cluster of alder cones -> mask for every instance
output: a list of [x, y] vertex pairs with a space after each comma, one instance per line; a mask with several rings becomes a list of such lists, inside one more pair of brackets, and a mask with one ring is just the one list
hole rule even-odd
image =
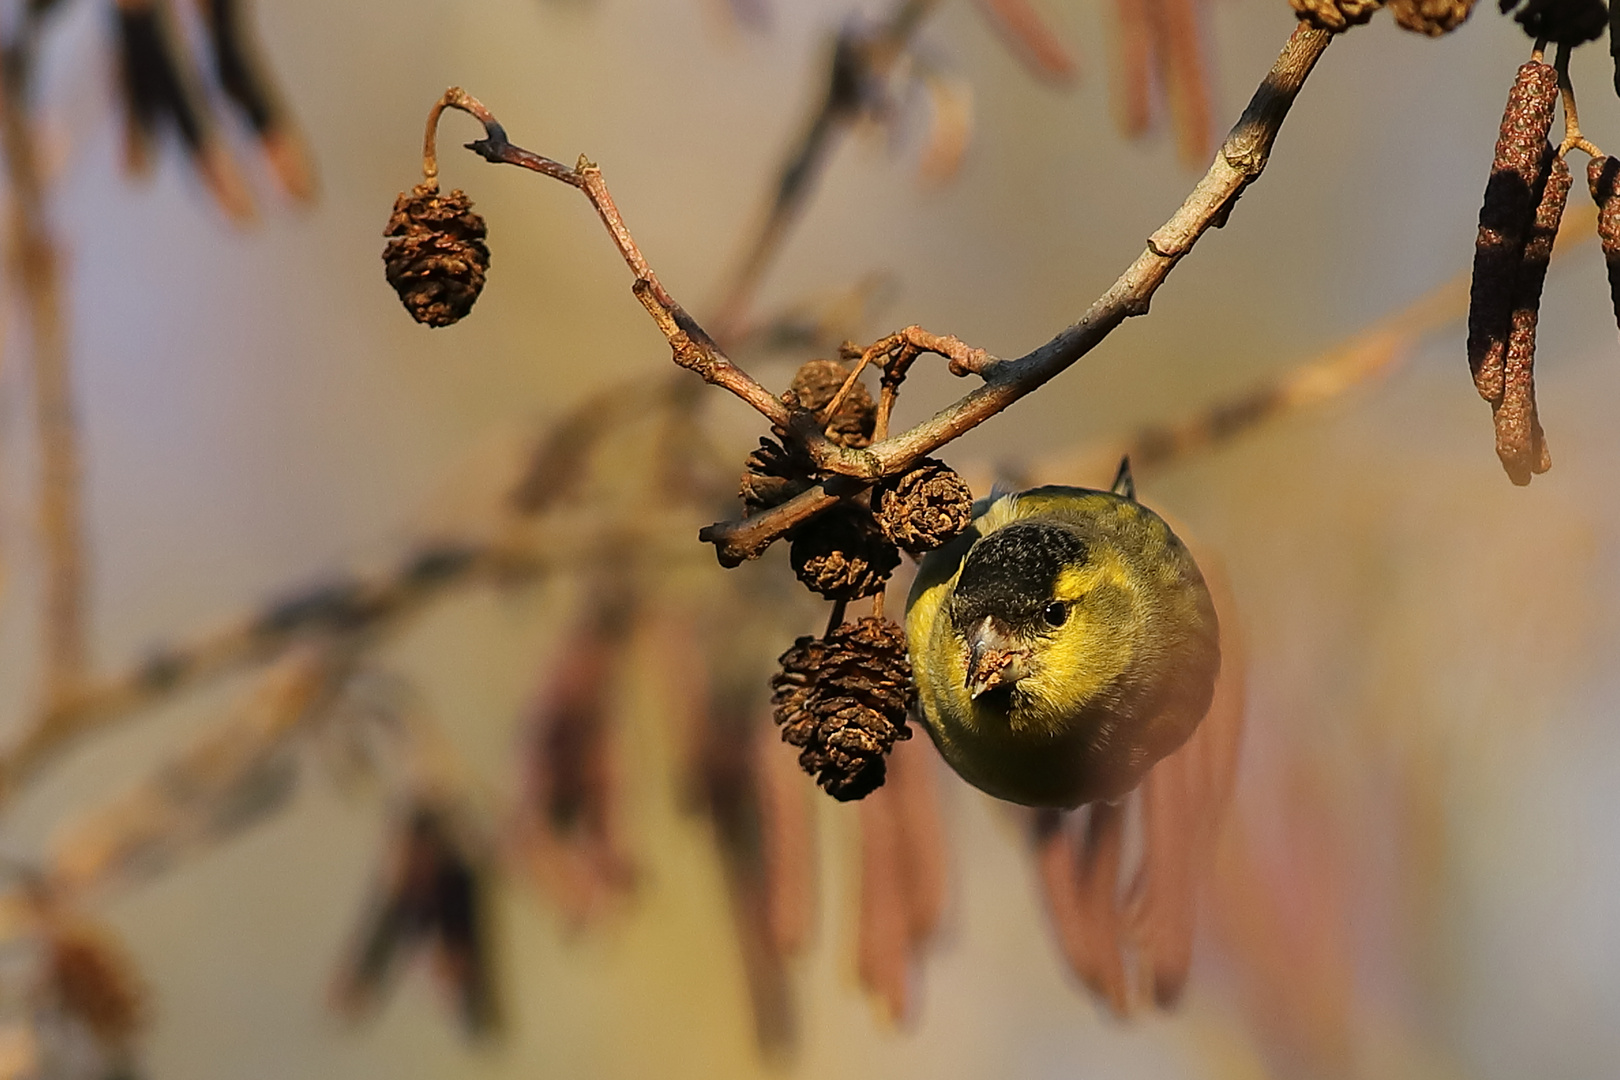
[[[915, 700], [904, 634], [899, 625], [877, 615], [831, 627], [824, 638], [802, 637], [780, 658], [780, 670], [772, 681], [774, 715], [785, 741], [800, 748], [799, 764], [839, 801], [862, 798], [884, 782], [886, 757], [896, 740], [911, 737], [906, 718]], [[802, 583], [813, 592], [840, 604], [882, 593], [904, 550], [916, 556], [949, 542], [965, 530], [972, 518], [972, 496], [965, 482], [943, 462], [926, 458], [902, 474], [878, 483], [866, 495], [845, 501], [788, 534], [791, 565]], [[785, 403], [813, 414], [829, 440], [850, 449], [870, 445], [877, 425], [877, 408], [851, 363], [818, 358], [801, 366], [783, 397]], [[785, 432], [775, 439], [764, 438], [748, 458], [739, 489], [746, 513], [756, 514], [806, 491], [818, 478], [810, 458]], [[861, 351], [850, 346], [845, 353], [854, 359]]]

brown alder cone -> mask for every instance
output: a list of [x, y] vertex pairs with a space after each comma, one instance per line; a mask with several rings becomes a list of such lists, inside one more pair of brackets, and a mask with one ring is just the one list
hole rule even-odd
[[1606, 265], [1612, 304], [1618, 325], [1620, 322], [1620, 160], [1607, 156], [1592, 158], [1588, 165], [1589, 190], [1598, 208], [1597, 230]]
[[794, 531], [791, 538], [790, 564], [805, 587], [831, 600], [852, 600], [872, 595], [880, 590], [900, 561], [899, 551], [880, 531], [870, 512], [856, 504], [844, 503], [826, 511]]
[[1319, 28], [1335, 33], [1341, 33], [1351, 26], [1365, 24], [1382, 5], [1382, 0], [1289, 0], [1299, 19]]
[[468, 314], [484, 285], [491, 255], [484, 241], [487, 232], [483, 218], [472, 211], [472, 201], [459, 189], [445, 196], [435, 185], [419, 184], [409, 193], [399, 194], [384, 234], [390, 238], [383, 253], [387, 279], [415, 320], [435, 328], [451, 325]]
[[1572, 181], [1570, 171], [1563, 158], [1553, 155], [1530, 237], [1526, 244], [1518, 277], [1504, 367], [1504, 392], [1500, 403], [1493, 409], [1497, 453], [1512, 482], [1521, 486], [1529, 483], [1532, 474], [1545, 473], [1550, 466], [1550, 457], [1536, 411], [1534, 377], [1534, 353], [1540, 299], [1551, 252]]
[[1558, 92], [1558, 74], [1553, 67], [1535, 60], [1521, 65], [1508, 98], [1480, 215], [1470, 299], [1468, 349], [1470, 368], [1479, 394], [1494, 404], [1501, 400], [1504, 388], [1504, 362], [1524, 246], [1534, 222], [1545, 178], [1547, 137]]
[[779, 660], [781, 670], [772, 679], [774, 715], [785, 741], [800, 748], [799, 764], [833, 797], [841, 801], [859, 800], [883, 784], [886, 773], [885, 758], [896, 741], [912, 737], [906, 720], [914, 695], [904, 633], [898, 625], [882, 619], [870, 617], [838, 626], [825, 639], [800, 638]]
[[[818, 413], [831, 403], [853, 369], [840, 361], [816, 358], [801, 366], [781, 400]], [[876, 407], [865, 385], [857, 381], [839, 407], [837, 413], [826, 421], [825, 432], [830, 441], [848, 448], [863, 448], [870, 445], [875, 425]]]
[[759, 447], [748, 456], [740, 483], [739, 494], [743, 503], [745, 516], [750, 516], [783, 503], [807, 489], [811, 483], [809, 463], [792, 454], [776, 441], [761, 437]]
[[1521, 7], [1521, 0], [1499, 0], [1500, 10], [1504, 13], [1518, 9], [1515, 19], [1532, 39], [1545, 39], [1571, 47], [1597, 39], [1608, 26], [1609, 12], [1603, 0], [1524, 0]]
[[932, 550], [950, 541], [966, 529], [972, 518], [973, 498], [967, 484], [946, 463], [926, 457], [899, 476], [881, 482], [873, 488], [872, 500], [876, 519], [885, 536], [907, 552], [918, 554]]
[[1431, 36], [1440, 36], [1453, 30], [1462, 24], [1470, 15], [1476, 0], [1390, 0], [1389, 6], [1396, 24], [1407, 30]]

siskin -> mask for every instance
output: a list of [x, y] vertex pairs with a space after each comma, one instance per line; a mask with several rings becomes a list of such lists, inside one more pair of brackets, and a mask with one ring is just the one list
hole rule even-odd
[[960, 537], [924, 558], [908, 600], [907, 635], [922, 720], [944, 758], [966, 781], [999, 798], [1032, 806], [1066, 807], [1119, 798], [1135, 787], [1150, 766], [1185, 743], [1209, 708], [1220, 661], [1217, 620], [1203, 576], [1185, 546], [1158, 515], [1136, 502], [1126, 463], [1113, 492], [1050, 485], [980, 503], [973, 524]]

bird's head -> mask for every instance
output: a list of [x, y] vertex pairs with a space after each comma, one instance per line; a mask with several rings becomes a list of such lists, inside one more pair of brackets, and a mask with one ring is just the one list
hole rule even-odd
[[968, 695], [977, 703], [1006, 695], [1011, 716], [1068, 712], [1077, 701], [1114, 678], [1130, 652], [1121, 632], [1131, 607], [1117, 555], [1110, 546], [1090, 543], [1068, 524], [1047, 519], [1016, 521], [986, 534], [966, 555], [949, 603], [949, 615], [962, 649]]

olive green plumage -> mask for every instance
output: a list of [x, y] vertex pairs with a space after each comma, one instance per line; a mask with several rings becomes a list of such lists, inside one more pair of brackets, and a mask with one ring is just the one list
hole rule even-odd
[[1159, 516], [1128, 497], [1082, 488], [1049, 486], [983, 503], [972, 526], [957, 539], [924, 559], [908, 600], [907, 633], [922, 720], [948, 763], [969, 782], [999, 798], [1029, 805], [1067, 807], [1121, 796], [1134, 788], [1151, 765], [1186, 741], [1208, 709], [1220, 663], [1217, 619], [1203, 577], [1186, 548]]

